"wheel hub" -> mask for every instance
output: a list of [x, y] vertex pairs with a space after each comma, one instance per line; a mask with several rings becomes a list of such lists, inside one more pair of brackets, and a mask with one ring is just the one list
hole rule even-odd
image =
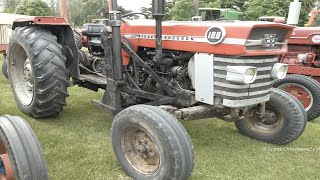
[[271, 125], [277, 122], [278, 120], [278, 118], [276, 112], [272, 111], [268, 109], [267, 108], [265, 115], [265, 117], [262, 122], [265, 124], [270, 125]]
[[32, 78], [33, 80], [32, 73], [33, 75], [32, 68], [29, 58], [27, 58], [24, 64], [24, 69], [23, 71], [24, 79], [28, 89], [28, 91], [32, 91], [31, 92], [33, 91], [33, 83]]
[[160, 162], [160, 155], [158, 150], [157, 145], [149, 135], [145, 132], [138, 128], [134, 127], [135, 128], [128, 128], [124, 134], [122, 138], [122, 149], [127, 159], [133, 167], [143, 174], [153, 174], [159, 168]]
[[274, 107], [272, 106], [268, 106], [266, 109], [265, 113], [264, 118], [260, 119], [257, 113], [258, 113], [258, 109], [254, 108], [251, 109], [250, 112], [246, 113], [245, 116], [244, 120], [245, 120], [249, 128], [257, 133], [264, 134], [272, 134], [278, 131], [282, 128], [283, 122], [283, 117], [281, 113]]
[[20, 103], [25, 106], [29, 106], [33, 101], [34, 95], [34, 82], [33, 71], [32, 67], [31, 60], [23, 47], [19, 44], [15, 44], [12, 48], [11, 53], [12, 53], [12, 57], [8, 66], [10, 75], [11, 76], [10, 80], [13, 87], [13, 90]]

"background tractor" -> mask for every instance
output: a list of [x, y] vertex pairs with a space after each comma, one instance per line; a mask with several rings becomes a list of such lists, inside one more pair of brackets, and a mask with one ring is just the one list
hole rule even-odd
[[[317, 2], [310, 12], [310, 17], [306, 27], [295, 27], [288, 41], [288, 52], [280, 57], [279, 62], [284, 63], [289, 65], [288, 73], [290, 74], [285, 79], [278, 80], [274, 83], [274, 87], [279, 88], [295, 96], [304, 106], [308, 116], [309, 121], [313, 120], [320, 116], [320, 72], [318, 68], [320, 67], [320, 53], [320, 27], [318, 27], [318, 15], [319, 3]], [[269, 17], [262, 17], [257, 20], [263, 21], [267, 21], [281, 23], [285, 23], [285, 17], [275, 17], [271, 16]], [[299, 5], [301, 6], [299, 2], [295, 1], [291, 5], [298, 15], [300, 11]]]
[[235, 20], [243, 20], [243, 12], [241, 12], [235, 9], [227, 8], [199, 8], [199, 12], [202, 19], [207, 21], [220, 20], [228, 20], [226, 21]]
[[278, 63], [278, 56], [286, 52], [286, 42], [294, 27], [277, 23], [247, 22], [245, 27], [242, 22], [162, 22], [165, 12], [165, 0], [153, 0], [152, 6], [154, 20], [138, 20], [126, 21], [118, 10], [117, 0], [111, 0], [109, 4], [109, 26], [101, 24], [86, 24], [81, 32], [87, 39], [88, 54], [77, 48], [72, 30], [64, 18], [36, 17], [16, 20], [13, 24], [14, 31], [9, 43], [8, 52], [8, 74], [17, 105], [25, 114], [38, 118], [58, 115], [66, 104], [67, 89], [71, 83], [94, 91], [105, 90], [101, 101], [93, 100], [94, 104], [106, 111], [116, 115], [112, 125], [112, 143], [115, 155], [126, 173], [135, 179], [186, 179], [191, 175], [195, 162], [193, 146], [190, 137], [177, 119], [190, 120], [217, 117], [225, 121], [234, 122], [240, 133], [249, 137], [274, 144], [287, 144], [297, 139], [303, 132], [306, 126], [307, 117], [302, 104], [288, 93], [272, 88], [273, 80], [285, 78], [287, 71], [287, 65]]

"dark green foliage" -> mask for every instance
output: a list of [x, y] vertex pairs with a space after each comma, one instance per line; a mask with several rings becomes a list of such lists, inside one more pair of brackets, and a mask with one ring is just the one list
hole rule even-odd
[[[281, 16], [286, 17], [288, 16], [289, 6], [291, 1], [292, 3], [292, 0], [285, 0], [281, 1], [277, 0], [249, 0], [245, 3], [244, 7], [245, 11], [245, 18], [249, 20], [258, 20], [256, 19], [262, 16]], [[301, 1], [302, 3], [302, 7], [300, 15], [299, 26], [303, 26], [307, 21], [309, 17], [308, 16], [309, 13], [312, 8], [314, 0], [310, 0], [310, 2], [308, 1]]]
[[4, 8], [3, 12], [6, 13], [14, 13], [15, 9], [18, 5], [21, 0], [5, 0], [3, 4], [4, 4]]
[[34, 16], [48, 16], [52, 15], [51, 9], [48, 6], [45, 1], [39, 0], [22, 0], [18, 5], [15, 10], [14, 13], [18, 14]]

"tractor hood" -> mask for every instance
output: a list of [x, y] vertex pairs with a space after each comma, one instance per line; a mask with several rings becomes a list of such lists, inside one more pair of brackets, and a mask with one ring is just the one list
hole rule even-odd
[[[204, 53], [224, 55], [245, 56], [274, 55], [284, 54], [287, 49], [287, 41], [294, 27], [288, 25], [266, 22], [256, 22], [236, 21], [232, 22], [214, 21], [200, 22], [163, 22], [163, 48], [173, 50], [183, 51]], [[132, 20], [122, 25], [121, 32], [123, 36], [130, 40], [134, 48], [143, 47], [155, 48], [155, 20]]]
[[289, 40], [289, 44], [299, 44], [312, 45], [316, 44], [319, 45], [320, 43], [320, 27], [298, 27], [294, 29], [291, 36]]

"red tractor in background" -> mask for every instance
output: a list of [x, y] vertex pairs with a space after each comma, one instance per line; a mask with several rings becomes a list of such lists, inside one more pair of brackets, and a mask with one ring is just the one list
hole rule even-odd
[[105, 90], [101, 101], [94, 100], [93, 103], [107, 112], [116, 115], [112, 125], [112, 145], [118, 161], [126, 173], [135, 179], [189, 179], [195, 164], [193, 145], [187, 132], [177, 119], [186, 120], [194, 120], [217, 117], [228, 122], [233, 122], [241, 134], [259, 140], [279, 145], [287, 144], [297, 139], [303, 132], [306, 126], [307, 116], [302, 104], [288, 93], [272, 88], [273, 81], [286, 77], [288, 68], [286, 64], [278, 63], [279, 56], [287, 51], [287, 41], [294, 28], [288, 25], [265, 22], [231, 22], [162, 22], [165, 12], [165, 0], [153, 0], [152, 5], [154, 20], [137, 20], [127, 21], [122, 18], [135, 14], [123, 15], [118, 11], [117, 0], [111, 0], [109, 4], [109, 26], [101, 24], [86, 24], [82, 33], [88, 40], [88, 54], [79, 50], [75, 42], [73, 31], [64, 18], [44, 17], [36, 17], [16, 20], [13, 25], [13, 32], [8, 49], [7, 67], [10, 83], [18, 106], [25, 114], [38, 118], [58, 115], [66, 104], [67, 91], [70, 83], [95, 91], [101, 89]]
[[[278, 80], [274, 83], [274, 87], [279, 88], [291, 94], [297, 98], [304, 106], [308, 116], [309, 121], [313, 120], [320, 116], [320, 70], [319, 72], [320, 64], [320, 27], [309, 27], [311, 26], [315, 26], [316, 22], [319, 23], [318, 13], [319, 11], [319, 3], [316, 3], [316, 7], [310, 11], [310, 16], [309, 20], [307, 24], [304, 25], [307, 27], [296, 27], [293, 31], [288, 41], [288, 52], [285, 54], [280, 56], [279, 62], [284, 63], [289, 65], [288, 71], [289, 75], [285, 79]], [[262, 17], [257, 20], [262, 21], [267, 21], [281, 23], [286, 23], [285, 18], [281, 17], [270, 16], [268, 17]], [[300, 11], [298, 7], [295, 11]], [[293, 4], [298, 3], [294, 2]]]

